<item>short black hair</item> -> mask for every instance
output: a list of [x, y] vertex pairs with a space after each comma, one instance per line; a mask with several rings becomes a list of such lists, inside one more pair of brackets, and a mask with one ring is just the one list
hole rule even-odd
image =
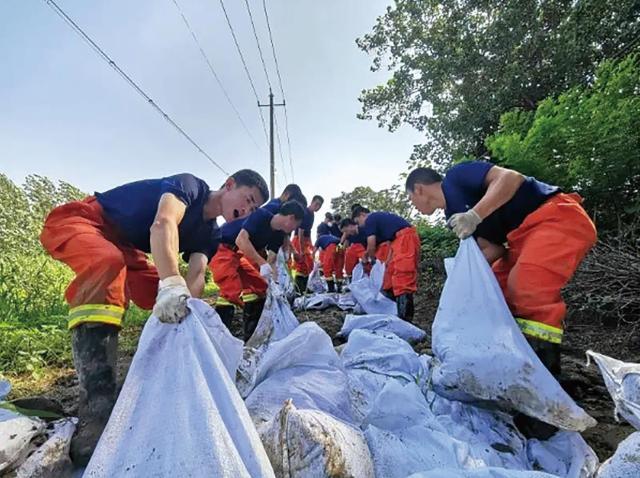
[[315, 195], [314, 197], [313, 195], [312, 202], [317, 201], [318, 203], [319, 201], [321, 205], [322, 204], [324, 203], [324, 199], [323, 197], [319, 195]]
[[326, 212], [325, 215], [325, 219], [334, 220], [334, 217], [331, 212]]
[[360, 215], [364, 213], [366, 214], [370, 213], [370, 210], [368, 208], [361, 206], [355, 207], [357, 208], [352, 209], [352, 219], [354, 219], [358, 217]]
[[291, 198], [290, 201], [293, 200], [297, 202], [303, 206], [303, 208], [307, 208], [308, 204], [306, 197], [302, 194], [301, 194], [295, 198]]
[[353, 220], [349, 218], [344, 218], [340, 223], [339, 227], [341, 230], [345, 227], [352, 225], [356, 225], [354, 221]]
[[442, 177], [439, 173], [434, 170], [430, 168], [425, 167], [417, 168], [410, 173], [406, 179], [405, 188], [407, 192], [414, 192], [416, 184], [420, 184], [429, 185], [437, 183], [442, 181]]
[[256, 187], [264, 200], [260, 204], [265, 203], [270, 197], [267, 183], [261, 175], [255, 171], [250, 169], [243, 169], [236, 172], [230, 177], [234, 179], [236, 186]]
[[279, 210], [278, 213], [285, 216], [293, 215], [298, 220], [303, 220], [305, 213], [304, 206], [297, 201], [291, 200], [283, 204]]
[[362, 207], [362, 205], [358, 203], [355, 203], [350, 206], [351, 212], [352, 212], [357, 208]]
[[341, 221], [342, 217], [340, 214], [334, 214], [333, 219], [337, 222]]

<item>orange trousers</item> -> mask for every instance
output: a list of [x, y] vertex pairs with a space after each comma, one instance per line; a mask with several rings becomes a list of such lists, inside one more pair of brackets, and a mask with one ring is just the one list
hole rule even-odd
[[493, 263], [492, 267], [504, 294], [507, 303], [524, 333], [534, 337], [556, 343], [561, 343], [563, 322], [566, 312], [566, 305], [561, 296], [561, 290], [571, 278], [584, 257], [597, 240], [597, 235], [595, 226], [581, 205], [582, 199], [576, 194], [566, 194], [560, 193], [550, 198], [536, 210], [527, 216], [521, 225], [507, 235], [508, 249], [506, 255]]
[[345, 254], [343, 249], [338, 249], [336, 244], [329, 244], [325, 249], [320, 251], [320, 258], [323, 274], [327, 281], [333, 280], [333, 279], [335, 273], [335, 279], [341, 281], [344, 276], [343, 272], [344, 266]]
[[349, 245], [345, 252], [345, 264], [344, 266], [347, 277], [351, 277], [353, 270], [358, 263], [361, 258], [365, 256], [366, 250], [364, 245], [357, 243]]
[[305, 247], [301, 248], [299, 236], [295, 236], [291, 242], [294, 249], [301, 252], [301, 256], [300, 260], [293, 259], [292, 268], [298, 276], [308, 277], [312, 270], [314, 262], [313, 257], [313, 249], [310, 238], [306, 238], [305, 243]]
[[415, 227], [407, 227], [397, 232], [395, 239], [390, 244], [390, 257], [386, 264], [383, 286], [383, 290], [392, 290], [395, 297], [405, 294], [411, 294], [417, 292], [418, 265], [420, 254], [420, 240]]
[[257, 267], [239, 252], [225, 244], [221, 243], [209, 266], [212, 272], [214, 281], [219, 286], [219, 295], [216, 305], [236, 305], [242, 308], [246, 302], [254, 301], [265, 296], [268, 286], [266, 281], [261, 276]]
[[121, 240], [115, 228], [105, 220], [102, 208], [94, 197], [88, 197], [83, 200], [69, 203], [53, 209], [46, 219], [40, 238], [42, 245], [53, 258], [65, 263], [75, 272], [76, 276], [67, 289], [65, 296], [70, 306], [69, 319], [69, 329], [86, 322], [107, 323], [121, 327], [123, 314], [130, 300], [143, 309], [151, 309], [154, 305], [159, 280], [156, 268], [148, 262], [146, 254]]

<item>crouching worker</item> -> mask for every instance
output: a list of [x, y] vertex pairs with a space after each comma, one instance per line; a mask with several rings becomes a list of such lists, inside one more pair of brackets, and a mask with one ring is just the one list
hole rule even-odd
[[531, 177], [481, 161], [472, 161], [459, 164], [451, 168], [443, 180], [437, 172], [427, 168], [417, 168], [406, 179], [406, 189], [413, 204], [420, 212], [431, 215], [438, 209], [443, 209], [450, 225], [459, 238], [474, 236], [493, 269], [508, 304], [518, 324], [542, 362], [555, 375], [560, 374], [560, 350], [566, 306], [561, 296], [561, 290], [570, 279], [586, 254], [596, 241], [596, 228], [581, 206], [581, 199], [578, 195], [562, 193], [558, 187], [543, 183]]
[[304, 207], [296, 201], [290, 201], [283, 204], [278, 213], [274, 215], [264, 208], [257, 209], [249, 217], [224, 224], [220, 230], [220, 245], [210, 265], [214, 280], [220, 290], [215, 309], [225, 324], [229, 328], [233, 318], [235, 305], [243, 309], [243, 337], [246, 342], [255, 330], [264, 306], [269, 277], [275, 277], [274, 265], [265, 259], [258, 251], [265, 249], [274, 253], [283, 245], [284, 239], [299, 226], [304, 216]]
[[[71, 445], [71, 456], [77, 464], [87, 463], [105, 426], [116, 398], [116, 369], [118, 336], [124, 313], [130, 300], [143, 309], [151, 309], [160, 321], [173, 323], [181, 321], [188, 313], [186, 302], [190, 296], [199, 297], [203, 291], [206, 266], [217, 246], [211, 239], [217, 229], [216, 218], [222, 216], [228, 220], [245, 216], [267, 200], [268, 190], [264, 179], [252, 170], [241, 170], [230, 177], [218, 191], [212, 191], [204, 181], [190, 174], [184, 174], [129, 183], [103, 193], [57, 207], [47, 217], [40, 238], [43, 245], [52, 257], [65, 263], [77, 274], [67, 289], [66, 299], [70, 306], [68, 326], [71, 330], [74, 362], [79, 382], [79, 425]], [[189, 264], [186, 280], [178, 272], [178, 252]], [[146, 255], [151, 252], [155, 266], [148, 263]]]
[[322, 206], [325, 200], [320, 196], [317, 195], [313, 197], [311, 202], [305, 210], [305, 216], [299, 228], [295, 231], [295, 235], [292, 244], [294, 251], [293, 269], [295, 277], [296, 286], [300, 294], [305, 294], [307, 287], [308, 277], [313, 268], [313, 245], [311, 241], [311, 233], [314, 221], [314, 215]]
[[357, 224], [352, 219], [346, 218], [340, 222], [340, 230], [342, 234], [342, 242], [345, 246], [345, 253], [344, 264], [345, 274], [349, 283], [351, 280], [352, 274], [355, 267], [364, 257], [366, 253], [367, 239], [363, 232], [359, 229]]
[[322, 267], [322, 271], [328, 286], [328, 292], [332, 293], [336, 292], [340, 293], [342, 288], [344, 263], [344, 249], [339, 238], [331, 234], [326, 234], [318, 237], [315, 244], [314, 255], [316, 251], [320, 250], [320, 262]]
[[367, 249], [365, 257], [372, 261], [376, 260], [376, 246], [380, 243], [389, 242], [388, 255], [383, 285], [383, 290], [392, 295], [396, 301], [397, 305], [398, 317], [411, 322], [414, 314], [414, 305], [413, 296], [417, 289], [418, 264], [420, 253], [420, 241], [416, 229], [400, 216], [387, 212], [370, 212], [367, 208], [359, 207], [352, 212], [353, 218], [367, 238]]

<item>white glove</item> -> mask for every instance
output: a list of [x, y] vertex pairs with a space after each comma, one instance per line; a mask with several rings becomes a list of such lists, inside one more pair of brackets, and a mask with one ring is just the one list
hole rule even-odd
[[260, 274], [264, 279], [268, 281], [269, 279], [273, 278], [274, 274], [272, 266], [268, 263], [265, 263], [260, 266]]
[[469, 211], [452, 215], [447, 224], [448, 226], [452, 228], [454, 232], [460, 239], [464, 239], [472, 235], [475, 231], [478, 225], [482, 222], [482, 218], [471, 208]]
[[162, 323], [180, 323], [188, 314], [187, 299], [191, 297], [190, 292], [183, 277], [175, 274], [160, 281], [155, 304], [153, 308], [153, 313]]

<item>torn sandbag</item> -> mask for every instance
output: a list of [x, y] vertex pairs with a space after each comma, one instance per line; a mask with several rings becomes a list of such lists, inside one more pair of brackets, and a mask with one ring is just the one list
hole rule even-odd
[[260, 426], [269, 421], [278, 413], [287, 399], [292, 399], [295, 406], [299, 409], [313, 409], [320, 410], [348, 423], [353, 422], [348, 393], [347, 377], [339, 357], [334, 349], [330, 337], [314, 322], [305, 322], [299, 326], [288, 336], [278, 341], [270, 342], [261, 355], [253, 362], [249, 364], [243, 362], [238, 377], [238, 387], [255, 424]]
[[307, 289], [313, 293], [319, 294], [324, 293], [328, 291], [328, 287], [327, 283], [325, 279], [321, 274], [320, 262], [315, 261], [313, 267], [313, 268], [308, 278], [307, 285]]
[[50, 423], [51, 431], [47, 430], [47, 440], [34, 452], [29, 457], [17, 470], [16, 474], [16, 478], [57, 478], [70, 477], [73, 470], [73, 465], [69, 455], [69, 451], [72, 437], [75, 431], [77, 422], [77, 418], [66, 418]]
[[533, 469], [540, 470], [562, 478], [592, 478], [599, 465], [598, 457], [578, 432], [559, 431], [547, 440], [530, 439], [527, 443], [527, 453]]
[[368, 478], [374, 476], [370, 452], [363, 434], [358, 428], [343, 422], [322, 411], [310, 409], [297, 409], [291, 400], [287, 400], [282, 408], [263, 429], [261, 436], [277, 477], [292, 478], [323, 477], [348, 478]]
[[640, 432], [634, 432], [619, 444], [617, 449], [613, 456], [603, 463], [598, 470], [595, 476], [597, 478], [636, 478], [640, 477]]
[[265, 304], [259, 320], [254, 332], [247, 342], [245, 352], [245, 357], [252, 349], [256, 349], [271, 340], [275, 341], [285, 337], [295, 329], [299, 323], [292, 311], [287, 300], [283, 290], [277, 282], [270, 281], [266, 296]]
[[347, 314], [342, 327], [338, 335], [345, 338], [355, 329], [374, 330], [392, 333], [405, 340], [411, 343], [422, 341], [426, 336], [426, 332], [414, 325], [394, 315], [380, 314], [375, 314], [357, 315]]
[[635, 429], [640, 430], [640, 364], [634, 363], [626, 363], [616, 359], [588, 350], [586, 353], [588, 359], [593, 358], [598, 366], [603, 377], [607, 388], [615, 404], [614, 416], [618, 421], [620, 416], [624, 417]]
[[46, 426], [44, 421], [38, 418], [25, 416], [19, 414], [8, 410], [0, 409], [0, 474], [11, 470], [21, 465], [27, 457], [35, 448], [31, 443], [34, 438], [43, 434]]
[[84, 478], [123, 476], [180, 476], [203, 477], [220, 476], [249, 477], [273, 477], [273, 471], [253, 423], [232, 379], [242, 353], [242, 342], [231, 335], [215, 311], [205, 303], [196, 299], [189, 299], [190, 314], [179, 324], [164, 324], [152, 315], [144, 327], [137, 350], [110, 419], [84, 474]]
[[385, 270], [384, 262], [378, 261], [371, 267], [371, 272], [367, 275], [364, 271], [362, 263], [357, 264], [353, 271], [352, 280], [350, 286], [350, 290], [355, 300], [367, 314], [382, 314], [397, 315], [397, 307], [394, 301], [386, 297], [380, 292], [382, 287]]
[[539, 360], [515, 323], [492, 271], [473, 238], [469, 238], [461, 242], [450, 274], [445, 283], [435, 320], [432, 327], [432, 340], [435, 357], [433, 370], [433, 387], [437, 393], [450, 399], [499, 406], [508, 410], [516, 410], [562, 429], [577, 431], [582, 431], [596, 424], [595, 420], [576, 404]]
[[413, 474], [406, 478], [558, 478], [545, 472], [535, 471], [523, 471], [492, 467], [483, 468], [477, 469], [462, 470], [456, 469], [437, 469]]

